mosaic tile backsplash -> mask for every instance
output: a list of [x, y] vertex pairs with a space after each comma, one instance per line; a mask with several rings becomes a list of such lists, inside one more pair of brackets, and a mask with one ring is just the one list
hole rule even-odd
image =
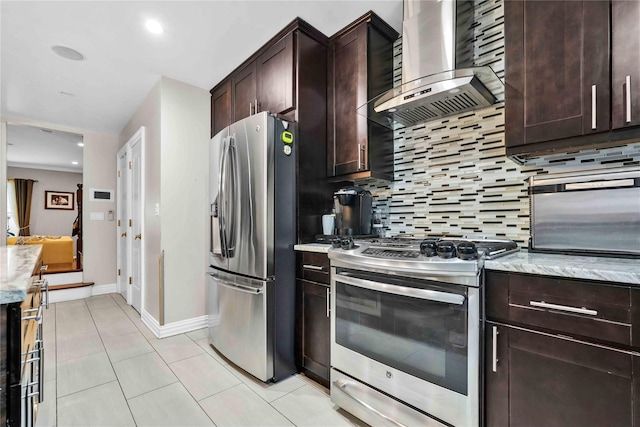
[[[521, 166], [505, 156], [504, 137], [504, 103], [499, 103], [487, 108], [411, 127], [396, 129], [394, 136], [394, 152], [395, 174], [393, 183], [368, 179], [354, 183], [370, 190], [374, 197], [374, 209], [381, 215], [386, 235], [411, 234], [439, 234], [503, 236], [512, 239], [525, 248], [529, 238], [529, 205], [527, 181], [530, 175], [640, 165], [640, 141], [612, 148], [588, 150], [529, 159]], [[476, 66], [490, 65], [499, 77], [504, 80], [504, 15], [503, 0], [475, 1], [475, 37], [473, 41]], [[395, 84], [400, 85], [402, 60], [400, 39], [396, 42], [394, 64]]]

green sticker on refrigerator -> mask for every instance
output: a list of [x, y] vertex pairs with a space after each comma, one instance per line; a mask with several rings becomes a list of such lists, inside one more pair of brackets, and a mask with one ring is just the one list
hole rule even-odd
[[287, 144], [292, 144], [293, 142], [293, 135], [291, 132], [287, 131], [283, 131], [281, 137], [282, 141]]

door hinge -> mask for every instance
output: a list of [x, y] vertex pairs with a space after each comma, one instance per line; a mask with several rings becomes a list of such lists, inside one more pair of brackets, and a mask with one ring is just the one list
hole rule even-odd
[[130, 160], [128, 163], [129, 169], [132, 169], [132, 164]]
[[117, 226], [119, 227], [121, 225], [120, 220], [119, 218], [117, 221]]
[[118, 269], [117, 271], [117, 275], [120, 276], [121, 274], [121, 269]]
[[118, 170], [117, 175], [118, 178], [121, 177], [120, 172], [120, 170]]
[[130, 285], [132, 285], [132, 277], [128, 277], [130, 278], [128, 280]]
[[128, 222], [129, 226], [130, 228], [132, 225], [132, 221], [130, 218]]

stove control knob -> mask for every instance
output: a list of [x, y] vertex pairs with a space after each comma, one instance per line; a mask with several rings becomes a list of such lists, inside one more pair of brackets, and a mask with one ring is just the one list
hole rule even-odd
[[442, 241], [437, 243], [436, 248], [437, 255], [441, 258], [449, 259], [456, 257], [456, 248], [454, 243], [450, 241]]
[[350, 237], [346, 237], [341, 240], [341, 248], [345, 250], [349, 250], [354, 248], [354, 243], [352, 238]]
[[420, 253], [428, 257], [436, 256], [436, 252], [437, 240], [433, 239], [424, 239], [420, 244]]
[[332, 246], [334, 248], [341, 248], [341, 244], [342, 240], [338, 237], [336, 237], [331, 240]]
[[460, 242], [457, 247], [457, 255], [459, 259], [466, 260], [476, 260], [478, 256], [477, 249], [475, 243], [471, 242]]

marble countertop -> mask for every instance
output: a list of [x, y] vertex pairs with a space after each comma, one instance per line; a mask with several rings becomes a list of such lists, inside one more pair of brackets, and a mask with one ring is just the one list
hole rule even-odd
[[307, 243], [305, 244], [298, 244], [294, 246], [294, 250], [299, 251], [316, 252], [323, 253], [327, 253], [332, 244], [312, 243]]
[[485, 260], [485, 269], [494, 270], [571, 278], [575, 278], [640, 285], [640, 260], [634, 259], [584, 256], [538, 253], [532, 253], [522, 249], [522, 251], [492, 260]]
[[26, 297], [28, 288], [30, 286], [34, 268], [41, 253], [42, 245], [11, 245], [9, 246], [0, 246], [0, 304], [5, 304], [23, 301]]
[[[486, 269], [511, 272], [525, 273], [570, 278], [574, 278], [640, 285], [640, 260], [634, 259], [617, 258], [536, 253], [531, 253], [524, 249], [519, 252], [492, 260], [486, 260], [484, 265]], [[328, 253], [331, 244], [309, 243], [295, 245], [294, 250], [301, 251]]]

